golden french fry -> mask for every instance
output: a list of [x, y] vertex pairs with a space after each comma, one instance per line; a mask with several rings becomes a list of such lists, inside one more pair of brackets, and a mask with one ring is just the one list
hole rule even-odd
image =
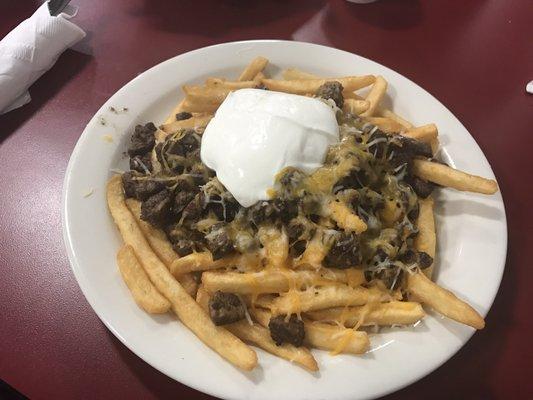
[[183, 109], [187, 111], [192, 113], [196, 113], [213, 114], [218, 108], [221, 102], [220, 103], [214, 102], [205, 101], [193, 98], [186, 96], [183, 102]]
[[[298, 364], [311, 371], [318, 371], [318, 366], [316, 361], [310, 351], [304, 347], [298, 347], [288, 344], [277, 346], [270, 336], [269, 330], [262, 326], [257, 324], [250, 325], [247, 321], [242, 320], [237, 322], [223, 326], [242, 340], [257, 346], [270, 353], [279, 357]], [[208, 305], [209, 295], [202, 286], [198, 291], [197, 301], [206, 311]]]
[[254, 88], [257, 86], [258, 82], [254, 80], [244, 81], [229, 81], [224, 79], [218, 78], [208, 78], [206, 81], [206, 87], [209, 87], [219, 89], [219, 88], [231, 90], [236, 90], [246, 88]]
[[322, 273], [304, 270], [294, 271], [286, 269], [268, 270], [251, 273], [209, 271], [202, 274], [202, 281], [205, 288], [211, 293], [219, 290], [224, 292], [228, 292], [246, 295], [251, 294], [275, 293], [288, 292], [291, 288], [299, 289], [311, 286], [328, 285], [334, 285], [342, 283], [346, 283], [350, 286], [355, 287], [364, 282], [364, 275], [362, 271], [351, 268], [344, 270], [337, 270], [323, 269]]
[[107, 201], [110, 212], [126, 244], [132, 246], [150, 280], [159, 291], [172, 304], [172, 308], [182, 322], [206, 344], [231, 363], [244, 370], [252, 370], [257, 364], [257, 355], [253, 350], [232, 334], [214, 324], [206, 313], [175, 279], [161, 261], [152, 250], [136, 222], [134, 217], [126, 206], [121, 179], [118, 174], [109, 180], [107, 187]]
[[148, 313], [165, 313], [170, 309], [171, 305], [168, 300], [161, 295], [149, 279], [146, 273], [140, 264], [131, 246], [126, 245], [121, 248], [117, 254], [117, 261], [120, 272], [134, 299], [137, 304]]
[[195, 86], [184, 85], [182, 88], [186, 95], [186, 100], [195, 103], [204, 103], [217, 105], [221, 104], [230, 92], [234, 90], [229, 88], [223, 87], [217, 87]]
[[423, 309], [420, 304], [415, 302], [395, 301], [384, 303], [374, 303], [365, 315], [365, 306], [347, 307], [340, 307], [308, 312], [307, 315], [314, 320], [326, 322], [340, 322], [341, 325], [352, 328], [361, 322], [361, 326], [376, 325], [407, 325], [412, 324], [424, 318], [425, 314]]
[[405, 129], [409, 129], [413, 127], [413, 125], [408, 121], [396, 114], [392, 111], [388, 109], [384, 108], [380, 108], [377, 112], [377, 115], [381, 117], [387, 118], [394, 121], [400, 125]]
[[366, 117], [364, 120], [376, 126], [384, 132], [389, 133], [398, 133], [404, 130], [404, 127], [399, 123], [392, 119], [383, 117]]
[[341, 306], [360, 305], [375, 301], [387, 301], [392, 299], [390, 295], [374, 287], [369, 289], [361, 287], [354, 288], [344, 285], [311, 288], [304, 291], [293, 290], [283, 294], [272, 300], [269, 299], [265, 301], [260, 297], [256, 304], [262, 307], [270, 309], [274, 315], [287, 314], [291, 314]]
[[256, 85], [260, 85], [262, 80], [266, 78], [265, 74], [262, 72], [258, 72], [255, 76], [253, 80]]
[[283, 73], [283, 78], [286, 80], [294, 80], [313, 79], [320, 79], [322, 78], [318, 76], [295, 68], [287, 68]]
[[[424, 252], [426, 253], [434, 259], [436, 250], [436, 236], [434, 216], [434, 203], [433, 198], [429, 197], [425, 199], [419, 199], [419, 214], [417, 222], [418, 234], [414, 240], [414, 246], [417, 251]], [[432, 265], [422, 271], [430, 280], [433, 272], [434, 263]]]
[[331, 201], [328, 205], [329, 210], [331, 218], [336, 222], [339, 227], [347, 231], [351, 231], [355, 232], [359, 234], [366, 231], [367, 227], [366, 223], [357, 215], [352, 212], [344, 203], [337, 201]]
[[484, 319], [469, 305], [455, 296], [452, 292], [441, 287], [433, 282], [422, 273], [418, 273], [409, 274], [408, 279], [408, 289], [410, 293], [423, 303], [429, 306], [439, 313], [458, 322], [474, 327], [476, 329], [483, 329], [485, 325]]
[[387, 81], [381, 76], [376, 76], [376, 79], [371, 89], [366, 98], [366, 99], [370, 104], [369, 108], [361, 115], [368, 117], [373, 116], [386, 92], [387, 88]]
[[487, 194], [493, 194], [497, 192], [498, 188], [496, 181], [469, 174], [439, 163], [422, 160], [414, 160], [413, 165], [413, 173], [422, 179], [447, 187], [453, 188], [462, 191], [466, 191]]
[[257, 234], [263, 248], [267, 267], [276, 268], [283, 267], [285, 264], [288, 257], [289, 249], [288, 237], [285, 233], [274, 227], [260, 227]]
[[352, 329], [326, 324], [317, 323], [305, 323], [305, 343], [313, 347], [329, 351], [333, 355], [342, 353], [357, 354], [364, 354], [368, 349], [370, 344], [367, 333], [362, 331], [356, 331]]
[[344, 112], [348, 112], [353, 114], [358, 115], [362, 114], [369, 109], [370, 105], [369, 101], [364, 100], [360, 100], [356, 99], [346, 98], [344, 101], [343, 110]]
[[[345, 353], [360, 354], [364, 353], [369, 348], [369, 341], [366, 333], [331, 325], [308, 321], [304, 321], [305, 338], [304, 340], [309, 346], [329, 351], [333, 354]], [[271, 316], [270, 312], [256, 308], [251, 311], [255, 319], [262, 325], [267, 327]]]
[[206, 115], [202, 115], [194, 116], [186, 120], [174, 121], [170, 123], [167, 123], [161, 126], [162, 131], [168, 134], [173, 133], [181, 129], [193, 129], [201, 127], [205, 127], [209, 122], [214, 115], [208, 114]]
[[239, 261], [239, 258], [231, 256], [222, 258], [214, 261], [211, 253], [207, 251], [204, 252], [192, 253], [183, 257], [174, 260], [170, 267], [170, 271], [174, 276], [178, 277], [184, 274], [195, 271], [203, 271], [222, 268], [223, 267], [234, 265]]
[[165, 125], [166, 124], [170, 123], [176, 120], [176, 114], [177, 114], [184, 110], [183, 108], [184, 100], [181, 100], [175, 107], [169, 115], [165, 121]]
[[425, 125], [408, 129], [401, 134], [403, 135], [426, 143], [431, 144], [432, 141], [438, 137], [438, 130], [436, 124], [429, 124]]
[[[170, 269], [172, 265], [179, 257], [172, 247], [165, 233], [161, 230], [148, 223], [140, 218], [141, 212], [141, 204], [139, 201], [132, 199], [126, 199], [126, 205], [134, 217], [144, 236], [153, 250], [166, 267]], [[197, 283], [191, 274], [184, 274], [177, 279], [185, 289], [189, 295], [194, 296], [196, 292], [198, 285]]]
[[269, 61], [266, 57], [258, 56], [251, 61], [249, 65], [245, 68], [239, 77], [237, 81], [248, 81], [253, 80], [256, 75], [264, 70]]
[[357, 76], [336, 78], [328, 80], [329, 79], [297, 80], [285, 80], [263, 79], [262, 83], [270, 90], [290, 93], [302, 95], [309, 94], [314, 94], [320, 86], [329, 81], [333, 80], [341, 83], [345, 91], [354, 91], [370, 85], [375, 81], [375, 77], [372, 75], [367, 75], [363, 76]]

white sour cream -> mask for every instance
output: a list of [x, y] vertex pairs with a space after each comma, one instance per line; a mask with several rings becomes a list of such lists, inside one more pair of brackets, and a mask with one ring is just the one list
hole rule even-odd
[[243, 207], [248, 207], [260, 200], [268, 200], [267, 190], [273, 187], [276, 174], [285, 167], [295, 167], [307, 173], [311, 173], [323, 164], [328, 147], [339, 141], [339, 129], [333, 109], [322, 101], [308, 97], [257, 89], [241, 89], [229, 94], [207, 126], [202, 138], [201, 151], [201, 160], [210, 168], [216, 171], [217, 177]]

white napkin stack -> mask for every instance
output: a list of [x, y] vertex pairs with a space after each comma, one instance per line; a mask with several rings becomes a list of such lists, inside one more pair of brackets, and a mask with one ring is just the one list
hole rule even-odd
[[77, 9], [73, 7], [66, 8], [64, 12], [56, 17], [50, 16], [47, 3], [43, 3], [32, 16], [20, 24], [0, 41], [0, 114], [10, 111], [29, 102], [31, 98], [27, 90], [40, 76], [52, 67], [59, 56], [62, 52], [85, 37], [85, 32], [69, 20], [76, 14]]

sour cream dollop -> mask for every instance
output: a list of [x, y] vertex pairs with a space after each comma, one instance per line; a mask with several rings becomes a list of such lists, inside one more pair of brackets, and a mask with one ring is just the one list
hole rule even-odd
[[295, 167], [307, 173], [311, 173], [323, 164], [328, 147], [339, 141], [339, 130], [334, 110], [322, 101], [308, 97], [258, 89], [242, 89], [230, 93], [218, 109], [214, 117], [207, 126], [202, 138], [201, 151], [201, 158], [204, 164], [215, 171], [218, 178], [242, 206], [248, 207], [261, 200], [269, 199], [267, 190], [273, 187], [276, 174], [286, 167]]

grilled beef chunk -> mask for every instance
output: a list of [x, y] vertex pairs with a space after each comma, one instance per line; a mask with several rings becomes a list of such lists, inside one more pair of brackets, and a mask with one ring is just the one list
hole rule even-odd
[[287, 234], [289, 239], [289, 243], [293, 243], [299, 239], [304, 232], [305, 228], [304, 224], [297, 220], [298, 219], [294, 219], [289, 222], [289, 223], [285, 228]]
[[154, 133], [157, 129], [153, 123], [150, 122], [144, 125], [137, 125], [135, 129], [131, 139], [131, 143], [128, 149], [128, 154], [132, 157], [137, 155], [141, 155], [151, 151], [155, 144], [155, 138]]
[[127, 172], [122, 175], [122, 180], [125, 192], [126, 197], [131, 197], [143, 201], [147, 199], [151, 196], [159, 192], [165, 188], [164, 182], [154, 180], [147, 177], [146, 178], [139, 175], [134, 172]]
[[194, 196], [193, 200], [188, 203], [185, 207], [182, 212], [185, 218], [194, 220], [199, 218], [203, 212], [205, 208], [205, 197], [203, 192], [199, 192]]
[[373, 276], [381, 280], [382, 280], [386, 287], [390, 289], [390, 290], [394, 290], [401, 287], [402, 280], [404, 276], [404, 271], [396, 266], [391, 264], [390, 268], [384, 269]]
[[178, 255], [182, 257], [192, 253], [194, 251], [201, 251], [203, 243], [203, 235], [199, 232], [195, 230], [190, 230], [183, 227], [178, 224], [170, 227], [166, 230], [167, 236], [173, 245], [173, 249], [175, 250]]
[[427, 198], [433, 191], [435, 187], [433, 183], [422, 180], [416, 176], [412, 175], [406, 177], [405, 180], [412, 188], [417, 195], [422, 198]]
[[417, 260], [417, 255], [415, 251], [409, 249], [399, 257], [399, 260], [404, 263], [407, 264], [412, 264], [416, 262]]
[[289, 252], [291, 257], [296, 258], [303, 254], [303, 253], [306, 249], [308, 243], [304, 240], [299, 240], [291, 244], [289, 248]]
[[211, 227], [211, 231], [205, 236], [207, 248], [211, 251], [214, 260], [219, 259], [233, 252], [234, 250], [234, 246], [232, 241], [228, 233], [224, 223], [217, 223]]
[[165, 189], [143, 201], [141, 208], [141, 219], [146, 221], [157, 227], [164, 227], [169, 221], [171, 216], [172, 194], [166, 189]]
[[298, 202], [295, 200], [284, 200], [277, 198], [271, 203], [274, 208], [275, 212], [274, 217], [280, 219], [284, 223], [288, 223], [291, 219], [296, 217], [298, 214]]
[[346, 232], [338, 232], [333, 239], [334, 241], [328, 253], [323, 260], [323, 265], [327, 267], [338, 268], [343, 269], [353, 267], [361, 266], [361, 255], [359, 249], [359, 239], [355, 234]]
[[177, 121], [190, 119], [192, 116], [192, 114], [188, 112], [181, 112], [176, 114], [176, 119]]
[[188, 129], [190, 130], [186, 130], [180, 138], [176, 140], [169, 136], [168, 140], [170, 143], [166, 147], [166, 153], [169, 154], [181, 156], [186, 156], [187, 154], [199, 149], [200, 143], [198, 136], [194, 130]]
[[284, 343], [289, 343], [297, 347], [302, 346], [305, 335], [304, 324], [295, 314], [292, 314], [287, 322], [285, 315], [281, 315], [271, 318], [269, 322], [269, 328], [271, 337], [278, 346]]
[[334, 195], [340, 191], [347, 189], [357, 189], [361, 188], [365, 186], [368, 179], [364, 170], [352, 169], [348, 175], [338, 180], [335, 184], [333, 188]]
[[216, 291], [210, 299], [208, 304], [211, 320], [217, 325], [223, 325], [237, 322], [245, 317], [245, 311], [244, 306], [240, 300], [235, 294]]
[[130, 158], [129, 166], [130, 164], [130, 170], [134, 170], [144, 174], [152, 171], [152, 169], [151, 152], [149, 152], [145, 154], [140, 156], [137, 156]]
[[248, 210], [248, 215], [251, 221], [257, 226], [264, 222], [268, 221], [273, 222], [276, 217], [276, 210], [271, 202], [267, 201], [260, 201], [251, 206]]
[[332, 99], [339, 108], [342, 108], [344, 103], [344, 98], [342, 93], [344, 88], [340, 82], [335, 81], [331, 81], [325, 83], [319, 87], [316, 93], [316, 97], [321, 97], [325, 99]]
[[369, 152], [375, 155], [376, 158], [382, 158], [385, 154], [388, 144], [389, 137], [390, 136], [378, 129], [376, 129], [370, 136], [367, 143], [371, 145], [368, 148]]
[[235, 217], [239, 209], [239, 205], [233, 197], [226, 194], [224, 200], [218, 195], [214, 195], [210, 196], [210, 202], [206, 205], [207, 209], [213, 212], [220, 221], [231, 222]]
[[433, 262], [433, 258], [428, 254], [424, 252], [418, 252], [418, 260], [419, 266], [421, 269], [425, 269], [431, 266]]

